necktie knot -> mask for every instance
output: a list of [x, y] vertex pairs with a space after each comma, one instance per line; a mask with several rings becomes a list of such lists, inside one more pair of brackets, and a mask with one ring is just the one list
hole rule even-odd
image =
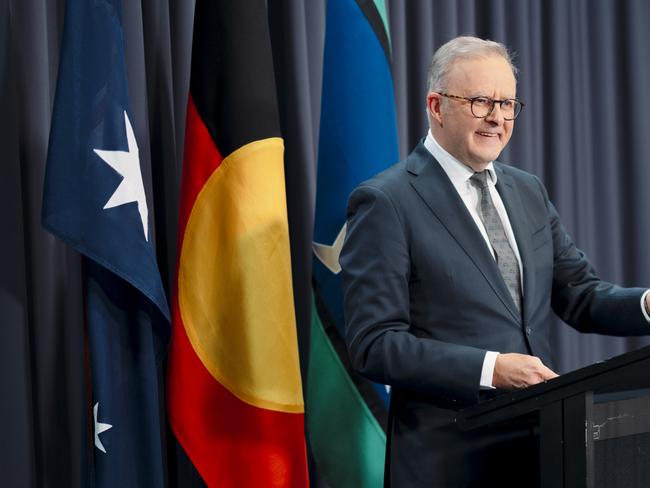
[[479, 172], [475, 172], [470, 178], [470, 181], [476, 186], [481, 189], [487, 188], [488, 184], [488, 170], [484, 170]]

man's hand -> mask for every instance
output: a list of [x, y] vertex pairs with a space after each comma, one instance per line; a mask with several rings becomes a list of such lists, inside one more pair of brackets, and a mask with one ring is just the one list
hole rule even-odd
[[506, 354], [499, 354], [496, 359], [493, 377], [493, 386], [497, 388], [509, 390], [525, 388], [529, 386], [549, 380], [559, 376], [554, 372], [546, 367], [538, 357], [515, 353], [508, 353]]

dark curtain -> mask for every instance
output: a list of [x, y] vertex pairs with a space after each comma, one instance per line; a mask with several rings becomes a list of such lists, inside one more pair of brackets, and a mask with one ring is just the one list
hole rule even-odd
[[[425, 101], [426, 72], [433, 50], [454, 35], [473, 34], [502, 41], [513, 49], [519, 69], [519, 97], [527, 103], [510, 145], [500, 159], [541, 176], [575, 242], [587, 253], [603, 278], [628, 286], [650, 286], [650, 258], [644, 251], [650, 242], [650, 224], [644, 214], [650, 207], [650, 193], [644, 189], [650, 178], [650, 61], [649, 3], [644, 0], [456, 0], [388, 1], [401, 156], [405, 156], [426, 132]], [[0, 478], [6, 486], [83, 486], [83, 453], [86, 449], [84, 351], [80, 257], [40, 228], [41, 196], [65, 0], [0, 0], [0, 8], [0, 274]], [[124, 26], [131, 97], [137, 133], [149, 136], [141, 142], [141, 153], [152, 173], [143, 175], [152, 195], [159, 264], [168, 293], [172, 287], [175, 261], [178, 202], [194, 2], [178, 0], [124, 1]], [[325, 1], [270, 0], [268, 4], [286, 155], [287, 187], [296, 303], [301, 345], [309, 328], [310, 248], [313, 217]], [[644, 345], [650, 341], [581, 335], [558, 322], [553, 339], [561, 372]], [[200, 480], [168, 432], [169, 486], [201, 486]]]
[[0, 373], [0, 418], [1, 428], [0, 479], [9, 486], [44, 486], [48, 483], [59, 486], [79, 486], [82, 481], [84, 465], [81, 458], [85, 436], [83, 328], [80, 261], [78, 256], [43, 230], [40, 225], [41, 196], [52, 103], [58, 60], [58, 45], [61, 32], [62, 6], [54, 2], [3, 2], [0, 21], [3, 25], [0, 107], [1, 160], [0, 195], [2, 234], [0, 245], [0, 355], [2, 362]]

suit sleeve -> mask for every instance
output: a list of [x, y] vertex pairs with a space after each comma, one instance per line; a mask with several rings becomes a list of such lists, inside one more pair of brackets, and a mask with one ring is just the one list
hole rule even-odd
[[621, 336], [645, 335], [650, 333], [650, 326], [646, 321], [640, 306], [641, 298], [646, 289], [642, 288], [625, 288], [600, 280], [595, 270], [583, 252], [577, 248], [561, 224], [557, 210], [549, 200], [544, 187], [538, 181], [546, 202], [553, 241], [553, 267], [552, 308], [561, 319], [579, 331]]
[[344, 307], [346, 322], [346, 340], [353, 368], [374, 381], [399, 388], [451, 399], [458, 399], [473, 402], [478, 398], [481, 370], [486, 350], [419, 337], [411, 332], [409, 319], [410, 301], [409, 292], [410, 262], [407, 230], [390, 197], [380, 189], [369, 186], [361, 186], [352, 193], [349, 201], [346, 239], [340, 256], [344, 293]]

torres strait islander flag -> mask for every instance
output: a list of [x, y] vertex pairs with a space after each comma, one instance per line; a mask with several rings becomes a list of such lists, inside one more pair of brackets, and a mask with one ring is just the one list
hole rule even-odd
[[388, 400], [387, 388], [364, 379], [345, 367], [349, 366], [344, 340], [343, 294], [340, 271], [339, 256], [346, 232], [346, 208], [349, 195], [358, 184], [398, 161], [398, 141], [391, 64], [391, 50], [388, 19], [384, 0], [327, 0], [327, 5], [318, 161], [318, 174], [313, 249], [314, 253], [313, 273], [316, 302], [312, 315], [307, 393], [307, 428], [315, 466], [320, 476], [333, 488], [373, 488], [383, 486], [386, 437], [383, 427], [386, 423]]
[[170, 423], [175, 435], [208, 486], [231, 487], [308, 487], [308, 478], [304, 429], [304, 410], [293, 299], [283, 160], [284, 147], [280, 132], [265, 1], [196, 0], [192, 63], [180, 211], [177, 281], [173, 299], [173, 329], [169, 360], [167, 400]]

